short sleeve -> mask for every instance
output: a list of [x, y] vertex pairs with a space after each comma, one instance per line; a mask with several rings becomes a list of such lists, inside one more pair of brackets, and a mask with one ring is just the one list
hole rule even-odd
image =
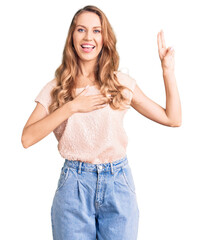
[[124, 73], [120, 71], [116, 71], [115, 73], [116, 73], [118, 80], [120, 83], [121, 84], [127, 87], [131, 90], [133, 91], [131, 93], [128, 89], [127, 93], [125, 90], [126, 97], [128, 97], [130, 101], [131, 101], [133, 94], [136, 84], [137, 84], [135, 79], [131, 77], [128, 73]]
[[134, 93], [134, 90], [137, 84], [136, 80], [134, 78], [130, 77], [131, 87], [130, 88]]
[[54, 79], [45, 84], [38, 94], [34, 101], [37, 103], [38, 102], [42, 104], [45, 109], [47, 114], [49, 114], [49, 112], [48, 108], [52, 101], [51, 94], [52, 89], [56, 86], [56, 80]]
[[118, 79], [121, 84], [129, 88], [133, 91], [134, 91], [136, 84], [136, 80], [133, 78], [127, 73], [126, 73], [119, 71], [115, 71], [115, 75], [116, 74]]

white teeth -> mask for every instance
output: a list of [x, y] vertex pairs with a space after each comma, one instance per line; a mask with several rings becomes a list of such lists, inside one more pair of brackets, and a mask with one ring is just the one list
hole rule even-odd
[[87, 45], [81, 45], [82, 47], [89, 48], [93, 48], [95, 46]]

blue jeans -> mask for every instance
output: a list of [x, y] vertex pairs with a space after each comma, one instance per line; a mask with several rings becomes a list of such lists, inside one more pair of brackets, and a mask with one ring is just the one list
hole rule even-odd
[[139, 211], [137, 201], [134, 181], [126, 154], [126, 156], [111, 163], [97, 164], [93, 164], [80, 161], [76, 161], [66, 159], [62, 168], [53, 200], [51, 211], [52, 232], [54, 240], [136, 240], [138, 232]]

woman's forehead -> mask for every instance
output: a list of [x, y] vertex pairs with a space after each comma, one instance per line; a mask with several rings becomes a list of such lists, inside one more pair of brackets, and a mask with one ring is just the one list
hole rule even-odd
[[95, 13], [89, 12], [84, 12], [80, 14], [76, 19], [76, 27], [77, 25], [96, 27], [101, 27], [101, 24], [99, 16]]

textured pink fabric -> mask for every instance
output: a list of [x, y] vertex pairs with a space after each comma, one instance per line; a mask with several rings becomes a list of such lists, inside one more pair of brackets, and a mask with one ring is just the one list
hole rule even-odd
[[[111, 109], [112, 108], [108, 105], [104, 107], [90, 112], [82, 113], [75, 113], [60, 125], [53, 131], [55, 136], [58, 141], [58, 149], [61, 156], [70, 160], [79, 160], [95, 164], [112, 162], [125, 156], [128, 140], [126, 133], [123, 127], [123, 118], [128, 109], [120, 111]], [[47, 114], [49, 114], [48, 107], [51, 102], [50, 92], [55, 85], [55, 80], [53, 79], [46, 84], [41, 90], [35, 99], [35, 102], [40, 102], [46, 110]], [[130, 77], [128, 74], [117, 71], [116, 74], [120, 83], [123, 85], [128, 87], [133, 91], [136, 85], [136, 80]], [[86, 95], [100, 94], [100, 90], [94, 86], [90, 86]], [[132, 93], [126, 89], [125, 93], [131, 102], [132, 97]], [[85, 88], [76, 88], [76, 95], [80, 93]]]

